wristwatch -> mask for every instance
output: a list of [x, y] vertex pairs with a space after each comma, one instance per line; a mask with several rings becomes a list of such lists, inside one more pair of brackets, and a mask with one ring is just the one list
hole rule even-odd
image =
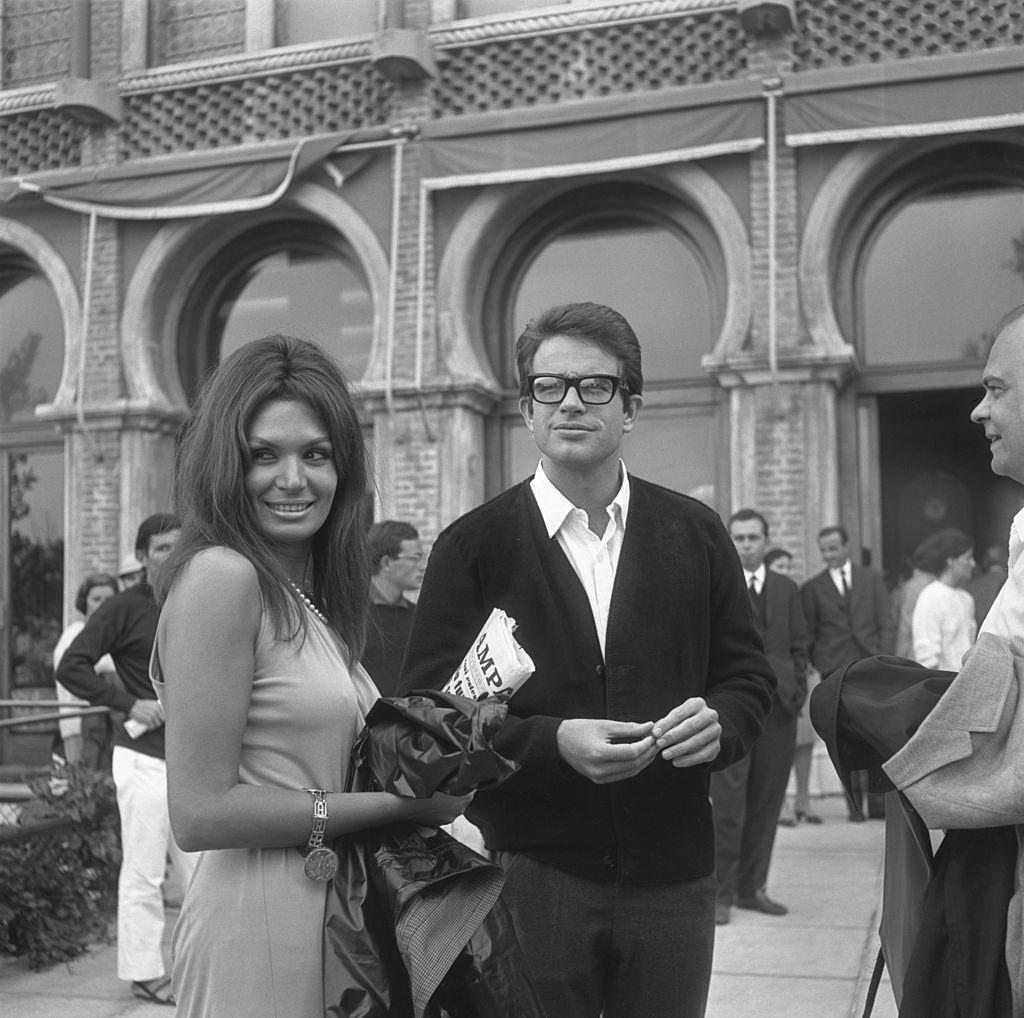
[[325, 882], [332, 879], [338, 869], [338, 856], [334, 851], [323, 844], [328, 816], [328, 810], [325, 789], [303, 788], [313, 799], [312, 825], [309, 839], [305, 849], [300, 849], [300, 853], [304, 856], [304, 872], [307, 878], [319, 882]]

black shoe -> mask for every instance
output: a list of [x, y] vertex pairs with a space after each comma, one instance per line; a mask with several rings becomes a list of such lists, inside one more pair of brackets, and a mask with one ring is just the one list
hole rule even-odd
[[797, 814], [797, 820], [789, 816], [780, 816], [777, 821], [778, 826], [787, 827], [791, 828], [796, 826], [799, 818], [799, 814]]
[[864, 822], [866, 818], [862, 811], [858, 810], [853, 810], [848, 813], [848, 822]]
[[788, 913], [787, 907], [769, 898], [763, 890], [758, 890], [753, 896], [737, 898], [736, 903], [737, 907], [760, 912], [767, 915], [776, 916], [782, 916]]
[[819, 815], [803, 811], [796, 811], [796, 817], [797, 821], [815, 825], [819, 825], [823, 823], [823, 819]]
[[731, 917], [731, 906], [723, 902], [716, 903], [715, 921], [716, 925], [724, 925], [729, 924]]

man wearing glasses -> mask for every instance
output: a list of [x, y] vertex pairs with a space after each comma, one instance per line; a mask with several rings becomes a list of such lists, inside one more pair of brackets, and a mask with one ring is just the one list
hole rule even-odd
[[719, 516], [701, 502], [630, 476], [620, 458], [621, 439], [637, 425], [643, 383], [638, 340], [626, 320], [611, 308], [585, 302], [552, 308], [530, 323], [515, 344], [523, 417], [541, 453], [537, 474], [456, 521], [437, 538], [426, 570], [401, 683], [402, 689], [444, 685], [493, 607], [503, 608], [518, 623], [517, 636], [537, 670], [514, 695], [497, 747], [522, 768], [496, 790], [478, 792], [467, 814], [506, 869], [505, 891], [536, 988], [548, 1014], [562, 1018], [627, 1018], [654, 1015], [694, 1018], [704, 1015], [711, 970], [716, 893], [709, 771], [726, 767], [746, 754], [764, 725], [775, 681], [757, 633], [739, 559]]
[[367, 533], [368, 555], [372, 570], [366, 644], [361, 661], [376, 684], [381, 696], [393, 696], [397, 687], [403, 658], [412, 623], [415, 604], [407, 595], [420, 588], [424, 567], [424, 555], [418, 532], [415, 527], [405, 521], [385, 520], [373, 524]]

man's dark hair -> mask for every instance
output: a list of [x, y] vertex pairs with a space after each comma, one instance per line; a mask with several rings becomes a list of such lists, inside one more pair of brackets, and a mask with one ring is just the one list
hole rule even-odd
[[180, 529], [181, 525], [177, 516], [171, 513], [156, 513], [143, 520], [138, 529], [135, 544], [136, 555], [148, 555], [150, 538], [159, 535]]
[[819, 541], [825, 537], [834, 533], [839, 535], [841, 542], [845, 545], [849, 544], [849, 536], [847, 530], [843, 527], [839, 525], [828, 525], [819, 530], [817, 537]]
[[765, 517], [759, 512], [753, 509], [747, 508], [743, 508], [733, 513], [729, 518], [727, 528], [731, 528], [732, 522], [746, 522], [751, 520], [755, 520], [759, 521], [762, 527], [764, 537], [767, 540], [769, 536], [769, 526]]
[[973, 541], [966, 533], [956, 528], [945, 528], [930, 535], [920, 543], [914, 553], [914, 561], [918, 566], [926, 571], [938, 576], [946, 569], [949, 560], [960, 556], [973, 548]]
[[632, 328], [621, 314], [609, 307], [591, 302], [577, 302], [551, 307], [530, 321], [516, 341], [515, 352], [521, 398], [530, 398], [528, 376], [532, 371], [534, 358], [538, 348], [544, 341], [559, 335], [580, 339], [599, 347], [617, 359], [623, 384], [620, 388], [624, 406], [628, 405], [628, 396], [642, 394], [643, 382], [640, 345]]
[[117, 578], [107, 573], [94, 573], [88, 575], [80, 584], [76, 593], [75, 602], [75, 607], [81, 615], [86, 616], [88, 596], [93, 588], [109, 586], [114, 594], [120, 589]]
[[792, 560], [793, 554], [782, 548], [773, 548], [768, 551], [764, 558], [764, 563], [767, 569], [776, 561], [784, 558]]
[[419, 540], [419, 534], [416, 528], [406, 521], [385, 520], [372, 524], [367, 533], [367, 553], [371, 571], [375, 574], [381, 569], [381, 559], [385, 556], [395, 557], [401, 554], [401, 545], [404, 540]]

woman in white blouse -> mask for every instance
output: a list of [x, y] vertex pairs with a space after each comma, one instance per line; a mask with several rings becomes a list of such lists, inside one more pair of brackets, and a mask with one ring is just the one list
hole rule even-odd
[[937, 579], [923, 588], [914, 607], [912, 622], [914, 659], [926, 667], [959, 671], [963, 656], [972, 645], [977, 631], [973, 598], [964, 588], [973, 575], [974, 563], [972, 542], [969, 536], [960, 530], [948, 528], [931, 535], [916, 553], [922, 568], [936, 575]]

